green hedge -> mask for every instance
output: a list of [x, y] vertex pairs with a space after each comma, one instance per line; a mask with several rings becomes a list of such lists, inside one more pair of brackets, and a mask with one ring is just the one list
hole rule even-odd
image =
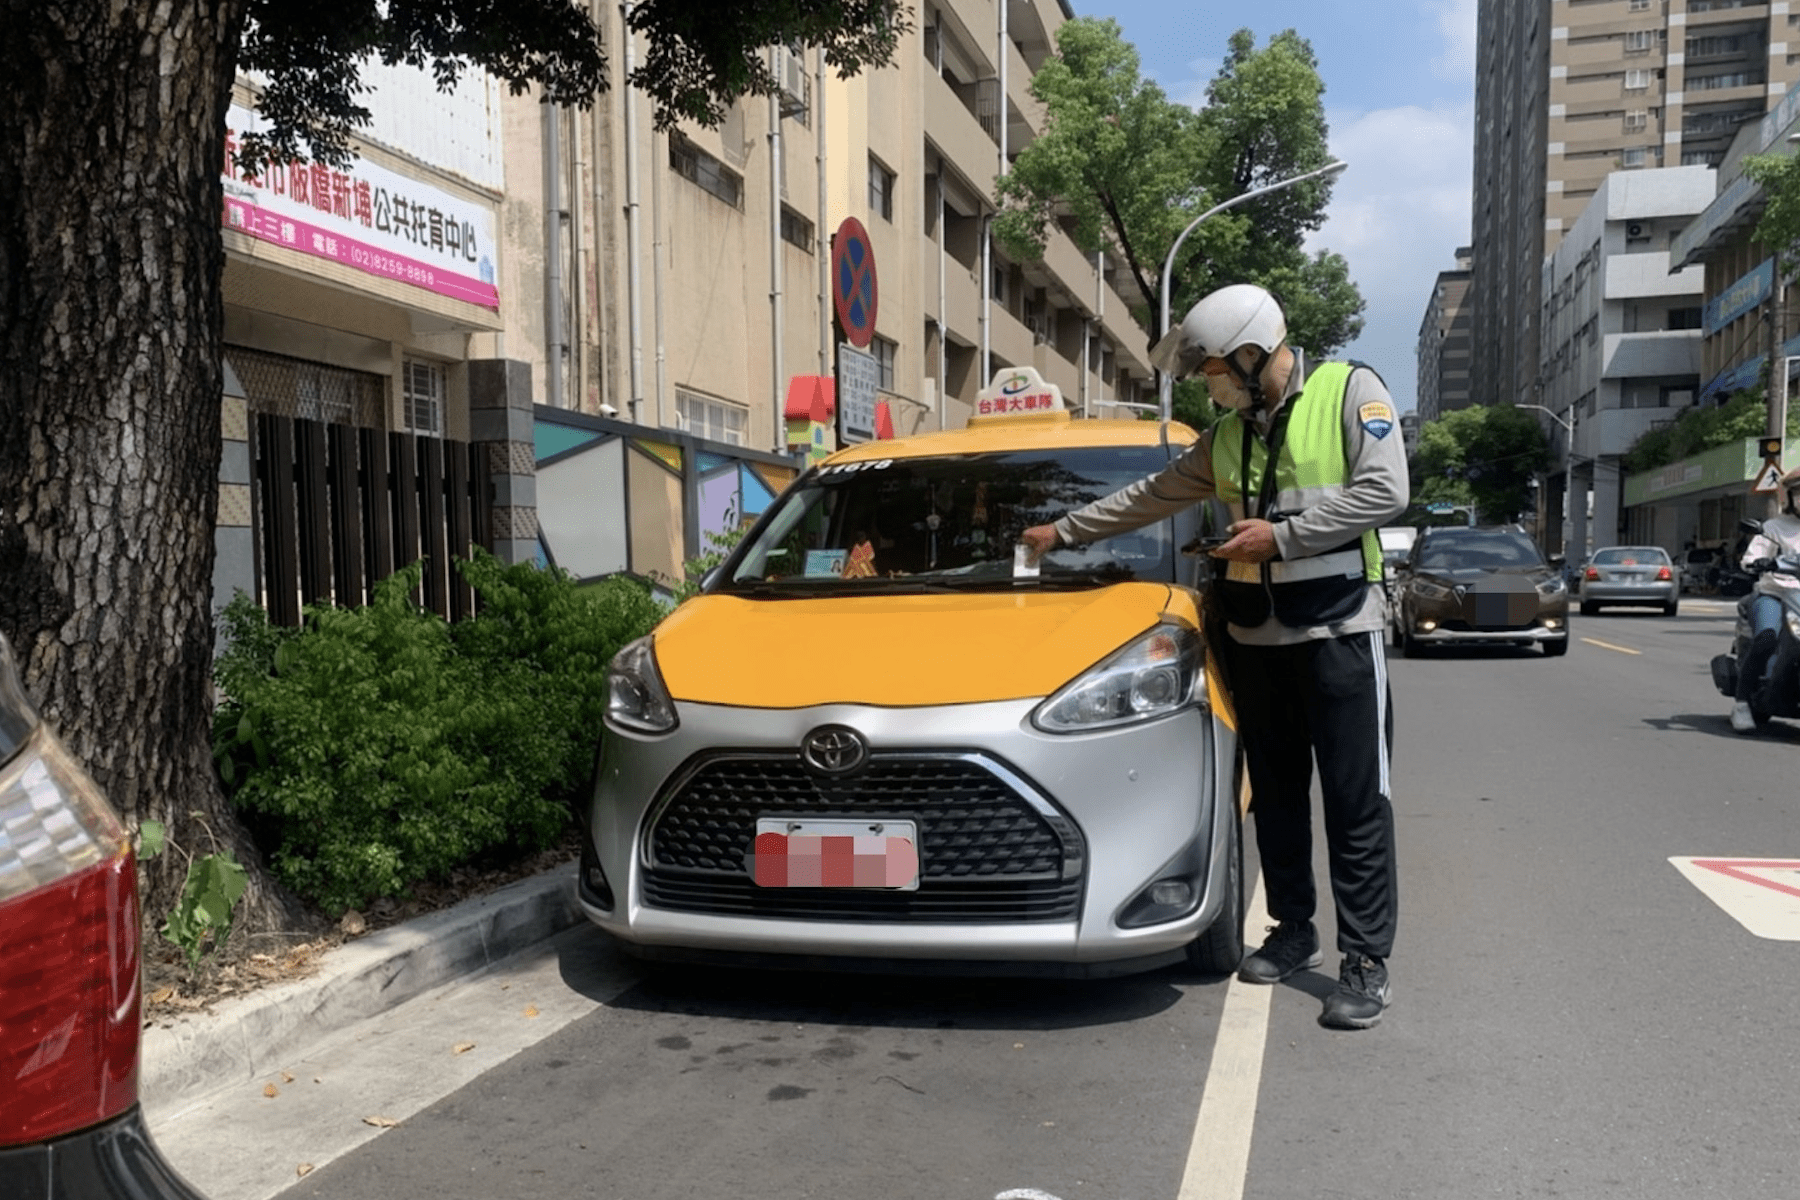
[[223, 782], [279, 878], [333, 915], [487, 857], [545, 849], [563, 833], [576, 794], [592, 769], [606, 697], [606, 666], [621, 645], [648, 632], [664, 612], [639, 582], [621, 578], [580, 590], [565, 573], [527, 564], [507, 567], [482, 551], [455, 564], [479, 597], [478, 615], [453, 626], [411, 601], [423, 573], [417, 562], [377, 585], [373, 602], [357, 610], [310, 605], [302, 629], [272, 627], [263, 611], [241, 593], [221, 615], [229, 644], [214, 668], [221, 699], [215, 717], [215, 756]]

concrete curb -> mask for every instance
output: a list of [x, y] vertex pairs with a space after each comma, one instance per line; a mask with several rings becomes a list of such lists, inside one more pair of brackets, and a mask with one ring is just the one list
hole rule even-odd
[[393, 926], [330, 951], [310, 978], [275, 986], [219, 1004], [209, 1013], [198, 1013], [144, 1030], [141, 1048], [139, 1094], [147, 1113], [164, 1112], [222, 1087], [269, 1073], [326, 1035], [398, 1005], [434, 987], [476, 971], [577, 923], [582, 915], [575, 894], [576, 863], [569, 863], [444, 910]]

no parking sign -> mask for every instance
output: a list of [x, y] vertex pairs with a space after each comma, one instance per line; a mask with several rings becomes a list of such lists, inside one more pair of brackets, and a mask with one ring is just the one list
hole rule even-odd
[[874, 255], [867, 231], [857, 219], [850, 217], [842, 222], [833, 238], [831, 266], [835, 312], [846, 341], [857, 348], [866, 348], [874, 336], [878, 304], [878, 291]]

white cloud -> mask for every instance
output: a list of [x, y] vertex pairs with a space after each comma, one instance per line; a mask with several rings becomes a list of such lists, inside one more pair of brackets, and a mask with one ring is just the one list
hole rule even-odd
[[1343, 353], [1369, 362], [1380, 371], [1402, 408], [1411, 408], [1416, 385], [1415, 351], [1419, 324], [1438, 272], [1454, 268], [1454, 249], [1469, 243], [1472, 107], [1435, 109], [1410, 106], [1333, 117], [1332, 151], [1349, 165], [1336, 182], [1325, 226], [1308, 240], [1307, 250], [1330, 249], [1349, 261], [1351, 275], [1367, 303], [1364, 334]]
[[1425, 9], [1435, 17], [1438, 28], [1444, 39], [1443, 52], [1432, 60], [1433, 76], [1444, 79], [1473, 81], [1477, 25], [1477, 0], [1425, 0]]
[[1217, 76], [1224, 61], [1221, 57], [1195, 59], [1187, 63], [1185, 77], [1171, 85], [1168, 93], [1171, 100], [1197, 110], [1207, 107], [1207, 89]]

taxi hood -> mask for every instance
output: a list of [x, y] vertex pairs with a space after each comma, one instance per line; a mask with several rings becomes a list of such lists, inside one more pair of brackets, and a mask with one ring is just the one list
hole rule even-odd
[[1045, 697], [1172, 611], [1195, 624], [1192, 599], [1166, 584], [1133, 582], [1084, 591], [863, 596], [836, 598], [766, 599], [713, 594], [691, 598], [657, 628], [653, 646], [664, 681], [675, 700], [763, 708], [793, 708], [833, 703], [915, 707]]

